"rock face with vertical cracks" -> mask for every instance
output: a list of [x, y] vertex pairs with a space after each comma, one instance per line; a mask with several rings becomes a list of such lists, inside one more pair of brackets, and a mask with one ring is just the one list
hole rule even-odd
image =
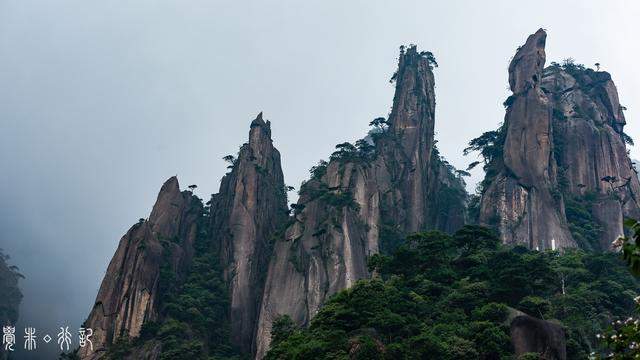
[[552, 155], [552, 138], [551, 107], [549, 99], [540, 86], [545, 60], [545, 50], [546, 33], [541, 29], [528, 38], [525, 44], [518, 50], [509, 67], [509, 82], [513, 95], [505, 117], [506, 137], [504, 143], [502, 171], [494, 178], [483, 195], [480, 213], [480, 223], [497, 226], [504, 242], [510, 244], [522, 244], [535, 249], [544, 249], [551, 248], [554, 241], [557, 247], [574, 247], [575, 243], [566, 224], [562, 201], [552, 195], [556, 183], [557, 171], [555, 160]]
[[548, 93], [553, 105], [554, 152], [559, 168], [559, 185], [566, 197], [577, 199], [589, 198], [588, 209], [602, 229], [599, 239], [599, 244], [591, 244], [594, 249], [606, 250], [610, 248], [611, 242], [623, 233], [623, 219], [627, 217], [638, 218], [640, 214], [638, 199], [640, 195], [640, 185], [636, 172], [628, 155], [625, 143], [624, 127], [626, 123], [622, 107], [619, 102], [616, 88], [609, 73], [571, 65], [566, 67], [552, 66], [546, 69], [543, 76], [542, 88]]
[[196, 198], [188, 191], [180, 191], [177, 177], [172, 177], [163, 184], [148, 220], [142, 220], [130, 228], [120, 241], [119, 245], [109, 265], [92, 310], [84, 326], [93, 330], [93, 350], [88, 347], [81, 348], [80, 355], [82, 359], [98, 358], [120, 337], [137, 337], [144, 322], [157, 320], [159, 315], [160, 295], [160, 268], [165, 261], [178, 279], [193, 255], [193, 244], [196, 234], [196, 221], [201, 213], [192, 210]]
[[[509, 83], [513, 94], [506, 103], [508, 107], [503, 127], [504, 141], [498, 174], [485, 180], [488, 184], [482, 196], [480, 211], [480, 223], [498, 228], [504, 243], [525, 245], [533, 249], [576, 247], [608, 249], [612, 240], [622, 234], [622, 221], [625, 216], [638, 216], [637, 194], [640, 190], [640, 184], [626, 152], [623, 129], [625, 122], [615, 86], [609, 74], [570, 64], [562, 66], [556, 64], [544, 69], [546, 33], [541, 29], [529, 37], [524, 45], [519, 48], [509, 67]], [[571, 225], [572, 218], [567, 216], [566, 207], [567, 202], [584, 205], [595, 221], [590, 227], [601, 228], [597, 246], [585, 244], [584, 236], [576, 233], [576, 228], [585, 228], [584, 224]]]
[[328, 162], [312, 168], [312, 178], [301, 186], [299, 200], [294, 209], [294, 215], [282, 239], [276, 241], [265, 285], [257, 333], [257, 358], [263, 357], [269, 347], [271, 324], [278, 316], [287, 314], [298, 324], [307, 324], [329, 296], [352, 285], [356, 281], [370, 276], [367, 266], [367, 257], [380, 251], [390, 250], [408, 233], [428, 229], [455, 230], [464, 223], [464, 185], [434, 150], [434, 114], [435, 108], [434, 81], [430, 53], [418, 53], [414, 46], [401, 51], [398, 70], [394, 76], [396, 87], [392, 110], [386, 126], [381, 126], [368, 137], [358, 142], [358, 148], [342, 144]]
[[242, 353], [252, 353], [259, 310], [262, 297], [262, 291], [275, 233], [283, 227], [287, 219], [287, 206], [286, 193], [279, 153], [272, 144], [270, 122], [264, 121], [261, 112], [251, 124], [249, 142], [241, 147], [232, 169], [222, 180], [219, 193], [213, 196], [211, 205], [213, 244], [219, 248], [225, 279], [229, 282], [230, 300], [231, 341]]

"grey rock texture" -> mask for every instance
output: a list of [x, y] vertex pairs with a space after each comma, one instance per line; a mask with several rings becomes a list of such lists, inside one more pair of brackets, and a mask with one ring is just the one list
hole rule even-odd
[[541, 359], [556, 360], [566, 360], [566, 339], [564, 330], [562, 326], [554, 322], [536, 318], [514, 308], [508, 308], [508, 316], [503, 325], [510, 327], [510, 336], [516, 358], [527, 353], [537, 353]]
[[[600, 240], [600, 248], [605, 251], [611, 246], [611, 242], [623, 233], [623, 218], [628, 217], [637, 218], [640, 214], [638, 203], [640, 192], [640, 184], [632, 162], [628, 155], [625, 143], [623, 130], [626, 123], [622, 108], [619, 102], [616, 88], [609, 73], [570, 67], [564, 70], [556, 65], [545, 69], [541, 86], [548, 93], [553, 105], [553, 129], [556, 140], [555, 154], [560, 168], [564, 191], [568, 196], [578, 197], [590, 194], [595, 199], [590, 210], [603, 229]], [[612, 178], [611, 182], [603, 181], [607, 177]]]
[[286, 224], [288, 214], [286, 193], [279, 153], [272, 144], [270, 122], [264, 121], [261, 112], [251, 124], [248, 142], [241, 147], [231, 172], [223, 177], [219, 193], [213, 196], [211, 206], [213, 243], [219, 250], [225, 278], [229, 284], [230, 298], [231, 342], [244, 353], [252, 353], [265, 276], [273, 245], [273, 236]]
[[[566, 198], [591, 193], [596, 194], [597, 200], [590, 211], [604, 228], [600, 241], [602, 249], [608, 249], [611, 242], [622, 233], [622, 220], [624, 216], [636, 216], [638, 212], [636, 197], [640, 188], [626, 151], [623, 139], [624, 116], [618, 100], [617, 91], [608, 73], [582, 69], [571, 74], [568, 70], [556, 65], [544, 69], [546, 33], [541, 29], [528, 38], [525, 44], [519, 48], [509, 67], [509, 82], [512, 92], [504, 121], [505, 137], [499, 173], [490, 179], [481, 200], [479, 223], [497, 227], [504, 243], [524, 245], [534, 249], [573, 247], [579, 246], [569, 229], [565, 208]], [[600, 180], [608, 175], [617, 180], [610, 184]]]
[[554, 240], [557, 247], [572, 247], [576, 246], [566, 223], [562, 203], [552, 195], [557, 176], [557, 168], [552, 153], [553, 139], [550, 101], [540, 86], [546, 56], [544, 49], [547, 34], [541, 29], [528, 38], [525, 44], [518, 50], [509, 67], [509, 82], [513, 95], [513, 102], [508, 108], [505, 118], [506, 134], [504, 145], [503, 169], [493, 180], [483, 195], [480, 213], [480, 223], [491, 224], [492, 220], [497, 219], [499, 231], [504, 242], [508, 244], [522, 244], [535, 249], [550, 249]]
[[160, 296], [160, 268], [164, 261], [169, 261], [170, 267], [178, 278], [187, 266], [193, 254], [193, 244], [196, 234], [196, 221], [201, 213], [192, 210], [195, 199], [189, 191], [180, 191], [177, 177], [172, 177], [164, 183], [148, 220], [142, 220], [131, 228], [122, 238], [105, 274], [93, 308], [83, 326], [93, 329], [93, 351], [88, 347], [81, 348], [80, 357], [84, 359], [98, 358], [102, 356], [109, 346], [122, 337], [137, 337], [144, 322], [157, 320], [159, 316]]
[[556, 360], [564, 360], [567, 358], [566, 353], [566, 343], [565, 334], [562, 326], [552, 322], [535, 318], [518, 311], [512, 311], [509, 321], [510, 335], [516, 357], [528, 353], [538, 353], [541, 359]]
[[[284, 238], [276, 242], [265, 285], [256, 339], [257, 350], [256, 357], [261, 359], [268, 349], [272, 322], [280, 315], [287, 314], [298, 324], [307, 324], [327, 298], [336, 292], [351, 286], [356, 281], [370, 276], [367, 267], [367, 257], [393, 245], [407, 233], [428, 229], [456, 230], [464, 221], [464, 184], [451, 173], [451, 168], [434, 153], [434, 114], [435, 110], [434, 79], [428, 53], [418, 53], [415, 47], [410, 47], [401, 51], [396, 79], [396, 89], [388, 126], [361, 142], [358, 152], [341, 150], [333, 154], [328, 164], [317, 167], [311, 179], [302, 185], [292, 224], [286, 228]], [[457, 199], [449, 199], [441, 195], [450, 192], [462, 195]], [[435, 198], [448, 207], [435, 206]]]

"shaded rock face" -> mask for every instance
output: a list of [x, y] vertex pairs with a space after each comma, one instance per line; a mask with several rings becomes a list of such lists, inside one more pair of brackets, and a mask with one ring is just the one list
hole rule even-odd
[[1, 248], [0, 250], [0, 295], [0, 322], [0, 326], [15, 325], [18, 319], [19, 312], [19, 308], [23, 295], [18, 286], [19, 280], [22, 276], [18, 272], [17, 268], [8, 264], [9, 256], [3, 253]]
[[[288, 314], [297, 324], [306, 325], [329, 296], [352, 285], [356, 281], [370, 276], [367, 266], [367, 257], [384, 249], [393, 247], [393, 243], [408, 233], [436, 227], [443, 230], [454, 230], [464, 222], [464, 200], [449, 201], [448, 211], [441, 211], [432, 203], [437, 194], [449, 189], [464, 195], [464, 187], [439, 157], [434, 156], [434, 114], [435, 110], [434, 79], [428, 56], [411, 47], [400, 54], [393, 108], [388, 120], [388, 127], [375, 134], [375, 139], [364, 139], [358, 152], [335, 152], [329, 163], [312, 169], [312, 178], [302, 186], [292, 222], [285, 231], [284, 238], [276, 242], [265, 285], [256, 337], [257, 358], [262, 358], [269, 347], [271, 326], [278, 316]], [[458, 215], [447, 217], [449, 211]]]
[[541, 359], [556, 360], [564, 360], [567, 358], [566, 353], [566, 344], [564, 330], [560, 325], [547, 321], [542, 320], [523, 314], [514, 318], [510, 324], [510, 334], [516, 357], [528, 353], [535, 353], [539, 354]]
[[149, 218], [131, 227], [122, 238], [105, 274], [93, 308], [84, 326], [93, 329], [93, 351], [88, 347], [82, 348], [80, 354], [81, 358], [98, 358], [120, 337], [138, 337], [144, 322], [158, 320], [161, 293], [160, 284], [160, 268], [166, 263], [178, 279], [187, 266], [193, 254], [193, 245], [197, 232], [196, 225], [200, 212], [193, 207], [197, 202], [194, 196], [188, 191], [180, 191], [177, 178], [173, 177], [164, 182]]
[[[604, 229], [600, 237], [600, 247], [608, 250], [610, 242], [622, 233], [622, 217], [637, 214], [636, 195], [640, 188], [625, 149], [622, 130], [625, 122], [615, 86], [608, 73], [579, 69], [570, 74], [568, 70], [556, 65], [544, 69], [546, 32], [539, 30], [518, 50], [509, 67], [509, 83], [513, 94], [509, 99], [504, 124], [504, 142], [500, 170], [489, 182], [482, 196], [480, 208], [480, 223], [497, 227], [504, 243], [524, 245], [533, 249], [575, 247], [579, 245], [570, 230], [565, 209], [566, 200], [589, 194], [597, 198], [590, 211]], [[602, 181], [605, 176], [613, 176], [616, 180], [612, 185]]]
[[213, 242], [219, 249], [225, 277], [229, 284], [230, 300], [231, 342], [244, 353], [252, 353], [259, 309], [262, 298], [262, 291], [275, 233], [284, 226], [288, 215], [285, 185], [282, 172], [279, 151], [272, 145], [270, 122], [264, 121], [261, 114], [252, 122], [248, 142], [241, 147], [231, 172], [223, 177], [219, 193], [213, 196], [211, 205]]
[[[555, 139], [555, 156], [559, 165], [561, 184], [564, 193], [573, 198], [583, 198], [590, 195], [593, 199], [590, 210], [602, 229], [599, 244], [602, 250], [609, 250], [611, 242], [623, 233], [623, 218], [640, 216], [638, 201], [640, 190], [640, 184], [631, 160], [627, 153], [623, 130], [626, 123], [615, 85], [612, 80], [610, 74], [572, 66], [566, 67], [553, 66], [545, 70], [541, 87], [548, 93], [553, 105], [553, 127]], [[602, 181], [608, 177], [611, 181]]]

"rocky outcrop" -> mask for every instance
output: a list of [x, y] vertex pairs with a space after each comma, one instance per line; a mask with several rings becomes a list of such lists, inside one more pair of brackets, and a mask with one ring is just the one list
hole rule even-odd
[[522, 244], [534, 249], [548, 249], [554, 247], [574, 247], [575, 243], [566, 224], [562, 201], [553, 195], [557, 178], [557, 167], [552, 153], [553, 139], [550, 101], [540, 86], [545, 60], [545, 48], [546, 33], [541, 29], [528, 38], [525, 44], [518, 50], [509, 67], [509, 82], [513, 95], [511, 96], [504, 123], [506, 134], [504, 145], [502, 170], [493, 180], [483, 195], [480, 213], [480, 223], [497, 226], [504, 242], [508, 244]]
[[[257, 358], [261, 358], [268, 349], [272, 322], [280, 315], [287, 314], [298, 324], [307, 324], [327, 298], [338, 291], [351, 286], [357, 280], [369, 277], [367, 257], [382, 250], [391, 249], [408, 233], [437, 227], [444, 230], [453, 229], [463, 222], [465, 192], [462, 183], [434, 153], [434, 119], [435, 105], [433, 67], [435, 61], [429, 52], [418, 53], [415, 47], [401, 50], [398, 71], [394, 76], [396, 87], [392, 111], [387, 122], [379, 122], [370, 136], [357, 142], [355, 146], [347, 143], [340, 144], [328, 163], [321, 163], [312, 169], [312, 178], [301, 186], [299, 202], [295, 205], [292, 223], [285, 231], [284, 238], [276, 242], [265, 285], [257, 335]], [[443, 200], [450, 209], [457, 209], [458, 216], [447, 218], [447, 210], [433, 205], [435, 197], [446, 189], [451, 189], [461, 195], [456, 199]]]
[[[525, 245], [533, 249], [543, 249], [581, 246], [592, 248], [587, 238], [596, 236], [596, 230], [586, 235], [581, 233], [584, 228], [604, 229], [597, 234], [599, 242], [598, 248], [607, 249], [612, 240], [622, 233], [622, 220], [624, 216], [636, 216], [638, 209], [636, 197], [640, 188], [625, 149], [623, 128], [625, 123], [615, 86], [608, 73], [589, 70], [569, 63], [564, 66], [554, 65], [544, 69], [546, 33], [541, 29], [529, 37], [524, 45], [519, 48], [509, 67], [509, 82], [513, 95], [506, 101], [507, 111], [499, 137], [502, 155], [493, 164], [496, 171], [487, 178], [480, 206], [480, 223], [496, 227], [499, 231], [504, 243]], [[580, 210], [575, 208], [582, 206], [596, 219], [594, 224], [573, 224], [572, 213]], [[569, 217], [566, 210], [567, 203], [570, 207]]]
[[230, 173], [223, 177], [219, 193], [213, 196], [211, 206], [213, 243], [219, 250], [225, 278], [229, 284], [230, 300], [231, 342], [243, 353], [252, 353], [264, 281], [276, 231], [281, 230], [287, 220], [287, 204], [286, 191], [278, 150], [272, 145], [270, 122], [264, 121], [261, 112], [251, 124], [248, 142], [241, 147]]
[[563, 360], [567, 359], [565, 334], [562, 326], [552, 322], [535, 318], [514, 309], [510, 309], [509, 316], [506, 324], [510, 329], [511, 342], [514, 348], [514, 352], [517, 358], [524, 354], [533, 353], [538, 354], [540, 359], [557, 360]]
[[619, 102], [616, 88], [609, 73], [585, 68], [568, 62], [565, 66], [555, 65], [548, 68], [544, 72], [541, 87], [548, 93], [553, 105], [554, 154], [559, 168], [559, 187], [566, 198], [583, 204], [592, 215], [596, 224], [600, 227], [598, 243], [590, 244], [578, 234], [576, 239], [581, 246], [597, 250], [606, 250], [610, 248], [611, 242], [623, 233], [623, 218], [628, 217], [638, 218], [640, 211], [638, 204], [640, 185], [635, 169], [626, 149], [624, 127], [626, 123], [622, 107]]
[[123, 236], [106, 272], [92, 310], [84, 326], [93, 330], [93, 350], [88, 347], [81, 348], [80, 355], [82, 359], [97, 358], [103, 355], [107, 348], [121, 337], [138, 337], [144, 322], [158, 320], [161, 301], [163, 283], [160, 275], [163, 268], [173, 274], [174, 278], [179, 279], [193, 254], [193, 245], [197, 232], [197, 220], [201, 213], [200, 202], [188, 191], [180, 191], [177, 178], [173, 177], [164, 182], [148, 220], [142, 219]]

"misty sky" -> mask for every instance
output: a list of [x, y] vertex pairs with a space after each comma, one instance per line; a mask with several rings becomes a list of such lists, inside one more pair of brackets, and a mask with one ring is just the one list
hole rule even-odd
[[[286, 183], [297, 187], [317, 160], [328, 157], [335, 144], [364, 137], [370, 120], [389, 113], [394, 87], [388, 82], [397, 64], [398, 46], [411, 43], [434, 53], [440, 66], [436, 73], [436, 136], [441, 153], [460, 169], [477, 159], [461, 155], [468, 140], [499, 125], [504, 115], [502, 103], [507, 96], [507, 66], [517, 47], [540, 26], [548, 30], [547, 63], [570, 57], [589, 66], [599, 61], [617, 83], [622, 104], [628, 108], [626, 133], [640, 139], [640, 42], [640, 5], [634, 1], [343, 1], [96, 1], [0, 0], [0, 244], [27, 278], [22, 283], [24, 294], [20, 325], [53, 330], [64, 324], [76, 329], [89, 312], [105, 270], [122, 234], [139, 218], [147, 217], [162, 182], [176, 173], [182, 186], [198, 184], [197, 194], [205, 199], [216, 190], [227, 167], [221, 157], [234, 153], [247, 138], [250, 122], [260, 110], [272, 123], [274, 144], [281, 151]], [[468, 188], [472, 189], [483, 174], [476, 170]], [[632, 149], [632, 157], [640, 158], [638, 150]]]

